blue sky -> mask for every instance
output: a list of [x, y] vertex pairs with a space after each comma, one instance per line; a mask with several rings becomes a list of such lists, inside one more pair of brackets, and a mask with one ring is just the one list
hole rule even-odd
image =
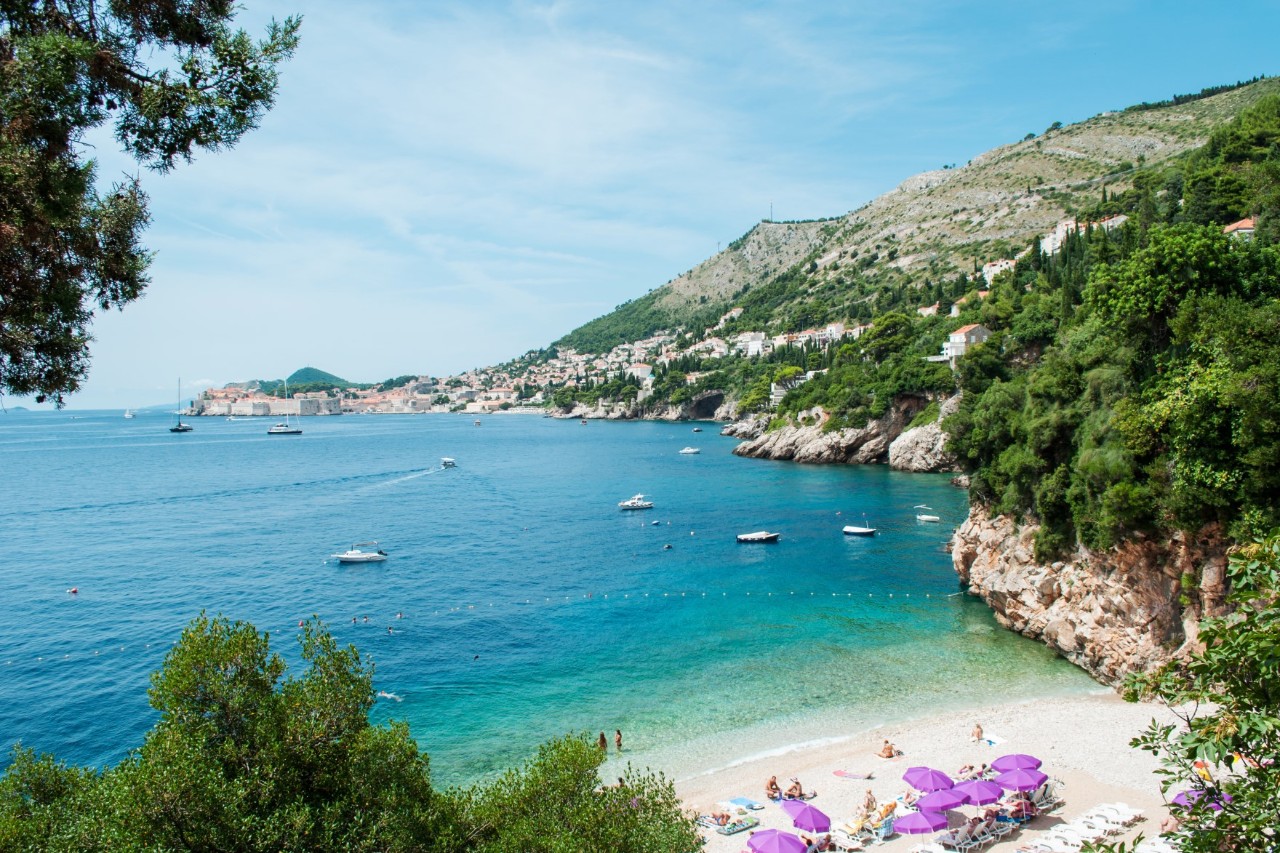
[[[164, 175], [143, 174], [155, 221], [144, 238], [156, 255], [150, 288], [139, 303], [95, 319], [92, 374], [69, 408], [135, 407], [172, 401], [181, 375], [185, 391], [250, 378], [280, 378], [308, 364], [356, 381], [377, 381], [404, 373], [447, 374], [498, 362], [539, 346], [694, 266], [773, 211], [775, 219], [825, 218], [855, 209], [915, 173], [967, 159], [1052, 124], [1260, 74], [1276, 74], [1280, 6], [1274, 2], [959, 3], [930, 0], [891, 2], [367, 2], [244, 0], [241, 23], [259, 33], [270, 15], [303, 14], [300, 49], [283, 70], [277, 106], [240, 145]], [[104, 137], [97, 142], [103, 181], [137, 170]]]

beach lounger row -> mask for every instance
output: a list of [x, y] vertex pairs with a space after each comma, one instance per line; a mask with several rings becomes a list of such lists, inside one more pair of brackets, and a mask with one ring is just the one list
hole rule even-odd
[[754, 816], [741, 816], [736, 818], [728, 824], [722, 825], [715, 821], [715, 819], [707, 815], [702, 815], [697, 818], [698, 825], [704, 828], [711, 829], [722, 835], [731, 835], [759, 826], [760, 820]]
[[1017, 823], [992, 818], [972, 825], [966, 825], [940, 834], [934, 839], [934, 843], [947, 853], [960, 853], [981, 848], [1002, 839], [1017, 829]]

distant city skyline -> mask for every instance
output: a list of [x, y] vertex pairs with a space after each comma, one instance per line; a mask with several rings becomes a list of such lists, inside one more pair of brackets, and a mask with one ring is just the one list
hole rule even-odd
[[[1096, 113], [1271, 73], [1280, 6], [1252, 0], [1225, 7], [1189, 2], [1122, 2], [1067, 7], [1013, 3], [904, 2], [895, 4], [746, 2], [550, 3], [376, 2], [355, 7], [325, 0], [274, 3], [246, 0], [239, 23], [258, 36], [271, 15], [302, 14], [301, 46], [282, 72], [276, 106], [239, 146], [163, 174], [141, 173], [154, 220], [143, 241], [155, 254], [148, 293], [135, 305], [94, 318], [91, 375], [68, 409], [143, 407], [174, 402], [180, 376], [185, 398], [232, 381], [279, 379], [307, 365], [362, 383], [410, 373], [442, 376], [504, 361], [538, 347], [695, 266], [766, 218], [809, 219], [843, 215], [915, 175]], [[94, 139], [103, 185], [139, 170], [105, 133]], [[4, 407], [35, 406], [28, 398], [4, 397]]]

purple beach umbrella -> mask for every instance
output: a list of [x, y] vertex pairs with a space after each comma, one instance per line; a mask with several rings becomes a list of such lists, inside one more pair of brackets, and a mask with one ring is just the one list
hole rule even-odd
[[969, 797], [953, 788], [936, 791], [919, 798], [914, 803], [915, 807], [921, 811], [942, 812], [956, 808], [969, 802]]
[[1010, 790], [1027, 791], [1033, 790], [1043, 784], [1049, 778], [1043, 772], [1033, 769], [1016, 769], [1001, 773], [995, 777], [994, 781], [1002, 787]]
[[[1189, 789], [1179, 793], [1173, 798], [1172, 803], [1186, 808], [1192, 808], [1207, 792], [1201, 789]], [[1215, 811], [1221, 811], [1224, 803], [1231, 803], [1232, 797], [1228, 794], [1219, 792], [1208, 796], [1207, 805]]]
[[939, 812], [920, 811], [905, 816], [896, 820], [893, 825], [894, 830], [904, 833], [913, 834], [929, 833], [946, 828], [948, 821], [946, 815]]
[[941, 771], [924, 766], [910, 767], [903, 775], [903, 780], [916, 789], [925, 792], [929, 792], [948, 789], [953, 787], [953, 781], [948, 775]]
[[971, 780], [956, 784], [951, 790], [968, 796], [970, 804], [977, 806], [986, 805], [999, 801], [1004, 796], [1004, 789], [997, 783], [987, 780]]
[[1043, 765], [1041, 760], [1033, 756], [1022, 754], [1010, 754], [998, 757], [992, 762], [991, 767], [998, 772], [1004, 772], [1017, 769], [1028, 769], [1037, 770]]
[[747, 841], [748, 848], [756, 853], [805, 853], [807, 845], [796, 835], [775, 829], [767, 829], [755, 833]]
[[801, 800], [784, 800], [781, 805], [783, 809], [793, 820], [793, 825], [800, 829], [812, 832], [826, 832], [830, 830], [831, 822], [827, 815], [815, 807]]

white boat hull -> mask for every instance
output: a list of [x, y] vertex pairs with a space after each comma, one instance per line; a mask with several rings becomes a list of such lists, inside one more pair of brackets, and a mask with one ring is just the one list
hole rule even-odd
[[780, 537], [780, 533], [771, 533], [764, 530], [755, 532], [737, 535], [736, 540], [740, 543], [768, 543], [777, 542]]
[[843, 527], [843, 532], [845, 535], [858, 536], [873, 536], [876, 532], [876, 528], [861, 527], [849, 525]]

